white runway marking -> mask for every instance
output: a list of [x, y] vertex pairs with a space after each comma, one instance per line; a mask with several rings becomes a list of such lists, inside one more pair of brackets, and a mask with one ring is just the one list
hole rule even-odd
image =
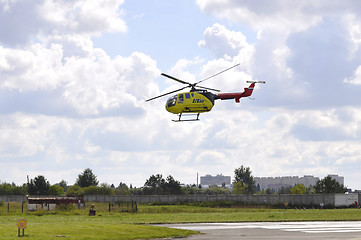
[[248, 223], [202, 223], [175, 225], [171, 227], [176, 228], [194, 230], [198, 231], [207, 230], [234, 229], [251, 228], [258, 228], [274, 230], [278, 230], [295, 232], [316, 233], [338, 233], [357, 232], [361, 232], [361, 221], [355, 221], [353, 222], [270, 222]]

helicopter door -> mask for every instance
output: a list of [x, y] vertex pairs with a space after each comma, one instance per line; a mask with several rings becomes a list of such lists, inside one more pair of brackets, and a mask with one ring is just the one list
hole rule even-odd
[[179, 94], [178, 101], [178, 103], [183, 103], [184, 98], [183, 95], [184, 94]]

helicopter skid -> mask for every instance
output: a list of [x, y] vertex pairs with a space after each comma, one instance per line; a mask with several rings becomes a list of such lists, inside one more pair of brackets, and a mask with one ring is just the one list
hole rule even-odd
[[[183, 115], [182, 114], [183, 113], [179, 113], [178, 116], [179, 118], [174, 120], [174, 119], [171, 121], [176, 122], [191, 121], [198, 121], [199, 119], [199, 117], [200, 113], [195, 114], [187, 113]], [[181, 119], [182, 117], [183, 116], [183, 117], [196, 116], [196, 118], [185, 119]]]

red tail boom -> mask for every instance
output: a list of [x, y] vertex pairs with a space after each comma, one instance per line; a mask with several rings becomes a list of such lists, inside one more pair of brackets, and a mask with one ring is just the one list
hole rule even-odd
[[255, 85], [256, 82], [252, 82], [250, 86], [248, 88], [244, 88], [244, 92], [234, 93], [220, 93], [216, 95], [222, 100], [235, 99], [235, 102], [238, 103], [240, 102], [240, 98], [245, 97], [251, 96], [253, 92]]

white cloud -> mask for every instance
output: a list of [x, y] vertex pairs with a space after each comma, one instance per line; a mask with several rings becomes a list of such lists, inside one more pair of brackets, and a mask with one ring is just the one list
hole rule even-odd
[[134, 53], [130, 56], [124, 58], [119, 56], [112, 59], [103, 51], [99, 49], [92, 49], [86, 57], [73, 56], [63, 59], [62, 45], [56, 44], [51, 44], [49, 48], [44, 47], [39, 44], [35, 44], [27, 50], [11, 49], [0, 47], [1, 56], [0, 59], [0, 87], [4, 90], [13, 90], [21, 92], [34, 91], [44, 91], [64, 89], [63, 95], [65, 100], [82, 115], [89, 115], [99, 114], [100, 111], [105, 111], [116, 110], [122, 107], [129, 110], [129, 105], [139, 109], [142, 105], [141, 102], [148, 96], [157, 93], [157, 87], [153, 80], [160, 75], [154, 60], [141, 53]]
[[[258, 40], [252, 45], [254, 49], [247, 73], [255, 79], [264, 80], [270, 83], [265, 94], [273, 94], [265, 97], [273, 98], [272, 103], [282, 106], [285, 102], [292, 107], [303, 108], [306, 103], [309, 107], [314, 103], [328, 107], [338, 104], [329, 98], [336, 90], [340, 93], [347, 94], [348, 87], [341, 84], [343, 80], [348, 83], [358, 84], [358, 72], [351, 67], [360, 65], [359, 50], [359, 32], [358, 27], [360, 20], [358, 12], [359, 4], [352, 1], [348, 1], [341, 3], [337, 1], [329, 1], [297, 2], [271, 1], [252, 2], [244, 1], [218, 1], [214, 0], [208, 1], [198, 0], [197, 2], [201, 10], [205, 13], [226, 19], [236, 24], [249, 26], [258, 33]], [[349, 101], [350, 105], [357, 104], [358, 100], [354, 98]], [[355, 71], [354, 76], [350, 78], [348, 73], [351, 69]], [[283, 86], [287, 91], [280, 91], [279, 85]], [[328, 79], [326, 88], [323, 79]], [[297, 102], [302, 103], [302, 107]]]
[[213, 167], [215, 165], [223, 165], [226, 161], [226, 156], [223, 154], [219, 152], [215, 151], [203, 151], [196, 157], [195, 162], [198, 163], [196, 164], [201, 166], [203, 165], [207, 165], [210, 163], [212, 163]]
[[353, 60], [358, 58], [358, 55], [361, 43], [361, 28], [360, 30], [361, 19], [359, 19], [357, 15], [350, 13], [351, 14], [346, 14], [342, 17], [342, 21], [346, 28], [347, 28], [348, 36], [350, 44], [349, 49], [349, 61]]
[[43, 152], [47, 151], [47, 141], [55, 137], [58, 130], [59, 127], [65, 135], [69, 126], [59, 119], [48, 117], [29, 115], [19, 113], [9, 115], [3, 115], [1, 128], [3, 133], [1, 140], [1, 152], [2, 157], [28, 157], [43, 153]]
[[[3, 10], [0, 14], [0, 22], [4, 23], [0, 29], [6, 31], [6, 34], [1, 34], [0, 41], [4, 46], [0, 46], [0, 89], [7, 91], [24, 92], [55, 91], [50, 102], [56, 103], [62, 110], [71, 107], [82, 115], [95, 115], [102, 111], [107, 112], [117, 110], [121, 107], [126, 111], [130, 110], [130, 106], [140, 109], [139, 101], [151, 92], [158, 91], [153, 81], [158, 72], [155, 61], [141, 53], [134, 53], [128, 58], [116, 57], [112, 59], [102, 50], [93, 48], [91, 36], [98, 36], [104, 32], [125, 32], [127, 28], [122, 18], [123, 13], [119, 6], [125, 1], [121, 0], [113, 1], [104, 0], [96, 2], [81, 0], [76, 1], [50, 0], [38, 1], [30, 5], [27, 1], [20, 0], [2, 2]], [[6, 30], [10, 24], [13, 29]], [[25, 102], [24, 107], [32, 102]], [[15, 46], [25, 46], [20, 49]]]
[[59, 86], [63, 80], [59, 74], [62, 72], [62, 46], [53, 44], [49, 48], [45, 48], [38, 44], [33, 44], [30, 48], [25, 50], [4, 48], [0, 46], [0, 79], [0, 88], [22, 91], [32, 91], [40, 89], [53, 89]]
[[69, 1], [61, 0], [44, 0], [33, 1], [19, 0], [17, 1], [10, 1], [3, 2], [2, 10], [0, 13], [0, 22], [4, 23], [0, 29], [0, 42], [10, 46], [25, 45], [41, 35], [78, 34], [83, 34], [89, 36], [97, 36], [104, 32], [127, 32], [127, 27], [123, 19], [123, 13], [120, 7], [124, 2], [124, 0], [111, 1], [107, 0], [96, 1], [82, 0]]
[[230, 31], [224, 26], [216, 23], [211, 27], [207, 28], [204, 33], [204, 40], [201, 40], [198, 44], [199, 46], [207, 48], [214, 53], [217, 58], [224, 57], [226, 55], [232, 57], [238, 54], [241, 49], [244, 48], [250, 47], [246, 40], [246, 36], [240, 32]]
[[[199, 123], [170, 123], [170, 116], [161, 109], [150, 114], [152, 118], [133, 120], [128, 120], [121, 117], [89, 119], [82, 120], [26, 115], [22, 114], [12, 115], [6, 122], [2, 121], [4, 141], [2, 145], [2, 158], [13, 159], [20, 155], [5, 155], [14, 147], [18, 147], [26, 158], [35, 158], [45, 153], [46, 159], [62, 171], [70, 164], [79, 170], [77, 174], [81, 172], [83, 164], [99, 171], [99, 180], [107, 182], [128, 181], [140, 187], [151, 174], [161, 173], [165, 176], [171, 174], [184, 183], [194, 183], [196, 172], [215, 174], [222, 173], [231, 176], [233, 169], [242, 165], [250, 166], [256, 176], [279, 176], [285, 173], [298, 175], [303, 174], [325, 175], [336, 169], [341, 162], [349, 166], [359, 163], [355, 154], [361, 150], [360, 144], [335, 139], [331, 142], [325, 141], [300, 140], [293, 130], [300, 123], [313, 129], [313, 122], [319, 123], [319, 128], [333, 127], [336, 132], [342, 123], [334, 119], [336, 112], [331, 111], [327, 112], [308, 111], [301, 114], [297, 112], [290, 114], [280, 110], [264, 120], [258, 117], [258, 112], [220, 110], [216, 109], [211, 113], [203, 114]], [[69, 175], [64, 175], [48, 176], [54, 183]], [[349, 115], [360, 120], [358, 110], [349, 109]], [[103, 174], [103, 166], [113, 166], [113, 170], [104, 170], [109, 174]], [[71, 182], [75, 180], [76, 174], [65, 180]], [[49, 169], [43, 172], [46, 176], [53, 170]], [[139, 166], [148, 170], [139, 172]], [[137, 177], [131, 173], [138, 172]], [[124, 177], [120, 181], [119, 176]]]
[[197, 2], [203, 12], [214, 15], [219, 17], [228, 19], [234, 22], [244, 23], [249, 25], [261, 33], [270, 29], [281, 32], [302, 31], [318, 23], [322, 18], [318, 15], [313, 13], [314, 8], [319, 10], [319, 6], [318, 6], [312, 2], [301, 2], [269, 1], [259, 1], [255, 2], [245, 1], [237, 1], [197, 0]]
[[63, 58], [65, 59], [74, 56], [80, 57], [82, 58], [91, 57], [93, 53], [93, 43], [90, 37], [85, 35], [79, 34], [64, 34], [60, 35], [52, 35], [40, 36], [39, 38], [45, 47], [50, 48], [48, 47], [54, 44], [62, 46], [63, 54]]
[[344, 82], [347, 83], [358, 85], [361, 85], [361, 66], [360, 66], [353, 72], [353, 76], [350, 78], [346, 78], [345, 77]]

